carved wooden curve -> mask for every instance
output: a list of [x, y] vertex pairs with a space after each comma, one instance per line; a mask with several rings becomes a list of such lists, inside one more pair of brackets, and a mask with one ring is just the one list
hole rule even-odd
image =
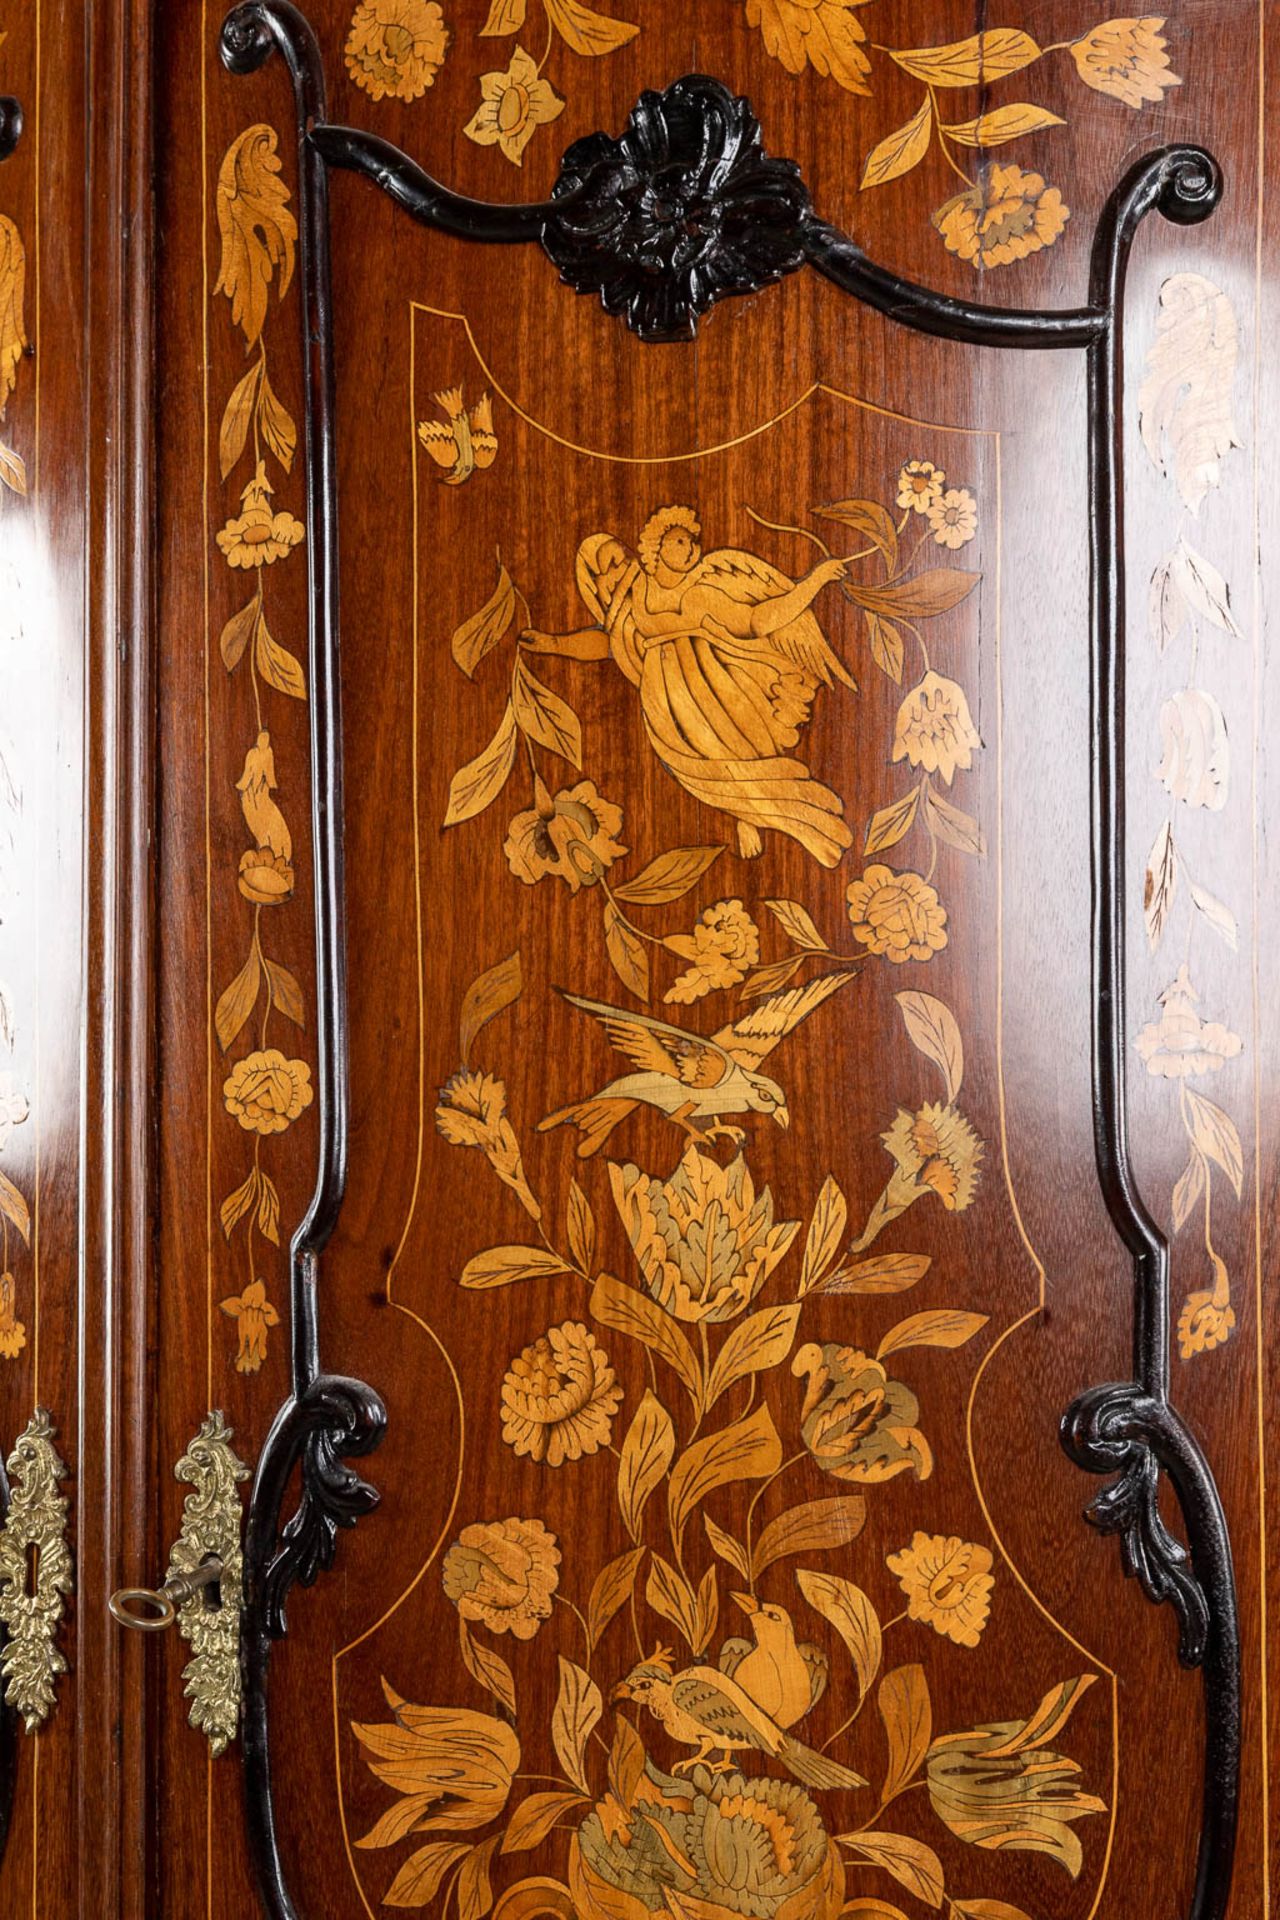
[[[385, 139], [327, 122], [320, 51], [310, 24], [290, 0], [248, 0], [225, 19], [220, 52], [232, 73], [253, 73], [278, 49], [293, 81], [298, 138], [306, 403], [306, 458], [318, 1029], [319, 1168], [313, 1200], [291, 1246], [292, 1388], [263, 1447], [252, 1494], [245, 1551], [244, 1752], [249, 1828], [265, 1905], [274, 1920], [297, 1920], [277, 1848], [269, 1767], [267, 1681], [271, 1641], [284, 1632], [287, 1592], [332, 1563], [337, 1530], [377, 1504], [377, 1493], [345, 1463], [379, 1444], [386, 1411], [368, 1385], [320, 1370], [317, 1316], [317, 1266], [341, 1210], [347, 1155], [347, 1034], [342, 847], [343, 814], [328, 169], [361, 172], [425, 227], [486, 243], [540, 243], [569, 287], [595, 296], [645, 341], [693, 340], [700, 318], [718, 299], [757, 291], [806, 265], [898, 323], [948, 340], [994, 348], [1084, 350], [1088, 377], [1090, 595], [1093, 1097], [1096, 1162], [1105, 1205], [1133, 1266], [1133, 1379], [1090, 1388], [1067, 1409], [1060, 1432], [1067, 1454], [1086, 1471], [1115, 1476], [1092, 1501], [1088, 1518], [1102, 1531], [1120, 1534], [1125, 1566], [1153, 1601], [1170, 1601], [1180, 1624], [1180, 1660], [1203, 1671], [1206, 1717], [1203, 1811], [1196, 1884], [1187, 1920], [1222, 1920], [1229, 1895], [1238, 1804], [1240, 1679], [1236, 1592], [1227, 1525], [1209, 1463], [1169, 1397], [1169, 1246], [1138, 1192], [1130, 1161], [1123, 1050], [1126, 1004], [1124, 797], [1124, 582], [1121, 415], [1125, 275], [1135, 235], [1152, 210], [1183, 226], [1208, 219], [1222, 195], [1220, 168], [1201, 147], [1170, 145], [1139, 159], [1111, 194], [1094, 233], [1087, 304], [1057, 312], [991, 308], [950, 299], [874, 265], [852, 239], [817, 216], [796, 164], [767, 155], [752, 108], [713, 79], [693, 74], [641, 97], [619, 139], [595, 133], [567, 150], [552, 200], [536, 205], [488, 205], [451, 192]], [[1161, 1472], [1170, 1476], [1190, 1546], [1166, 1530], [1157, 1507]], [[299, 1507], [282, 1528], [281, 1506], [294, 1465], [302, 1469]]]

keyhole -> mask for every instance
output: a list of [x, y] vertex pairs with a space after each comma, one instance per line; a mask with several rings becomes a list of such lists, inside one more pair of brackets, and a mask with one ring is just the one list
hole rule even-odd
[[38, 1592], [39, 1558], [39, 1548], [37, 1543], [32, 1542], [27, 1546], [26, 1560], [27, 1595], [33, 1599]]
[[[222, 1606], [221, 1576], [211, 1581], [201, 1589], [205, 1611], [220, 1611]], [[208, 1555], [201, 1564], [203, 1568], [217, 1559], [217, 1555]]]

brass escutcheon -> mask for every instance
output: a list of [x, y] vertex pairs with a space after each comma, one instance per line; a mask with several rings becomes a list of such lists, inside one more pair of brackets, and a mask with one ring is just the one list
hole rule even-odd
[[190, 1446], [175, 1466], [175, 1477], [193, 1489], [185, 1498], [180, 1534], [172, 1547], [166, 1577], [159, 1588], [124, 1588], [109, 1596], [109, 1613], [122, 1626], [143, 1633], [160, 1633], [175, 1625], [193, 1651], [184, 1668], [184, 1691], [192, 1701], [189, 1721], [207, 1735], [214, 1755], [220, 1754], [238, 1730], [241, 1704], [239, 1658], [240, 1617], [243, 1600], [240, 1483], [249, 1472], [231, 1447], [232, 1433], [219, 1410], [207, 1415]]

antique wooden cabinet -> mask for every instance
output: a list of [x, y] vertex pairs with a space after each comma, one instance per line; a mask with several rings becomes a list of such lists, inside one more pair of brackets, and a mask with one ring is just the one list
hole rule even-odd
[[351, 1920], [404, 1910], [472, 1920], [1267, 1920], [1276, 1906], [1277, 1324], [1277, 600], [1275, 19], [1265, 0], [1184, 0], [1160, 16], [1115, 15], [1087, 0], [349, 0], [0, 0], [0, 1438], [9, 1461], [0, 1549], [0, 1915]]

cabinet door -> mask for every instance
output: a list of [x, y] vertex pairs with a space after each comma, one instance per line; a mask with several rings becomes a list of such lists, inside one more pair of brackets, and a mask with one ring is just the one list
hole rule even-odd
[[199, 0], [156, 17], [154, 1084], [131, 1123], [155, 1140], [155, 1401], [133, 1465], [154, 1487], [156, 1553], [178, 1532], [187, 1488], [170, 1471], [213, 1409], [247, 1463], [242, 1723], [219, 1758], [187, 1723], [190, 1650], [172, 1637], [151, 1654], [154, 1875], [145, 1910], [169, 1915], [444, 1916], [802, 1920], [1226, 1914], [1268, 1910], [1264, 1471], [1273, 1136], [1263, 544], [1269, 470], [1263, 11], [1245, 1], [1100, 22], [1076, 8], [846, 0], [442, 0], [219, 7]]

